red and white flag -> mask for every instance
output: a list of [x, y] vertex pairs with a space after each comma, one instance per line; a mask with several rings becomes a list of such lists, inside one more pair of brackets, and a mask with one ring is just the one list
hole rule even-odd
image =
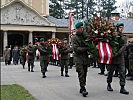
[[70, 36], [71, 38], [75, 32], [75, 30], [73, 18], [74, 13], [73, 13], [70, 11], [68, 15], [69, 19], [68, 22], [69, 20], [68, 24], [68, 28], [69, 28], [71, 33]]
[[56, 44], [52, 44], [53, 48], [52, 49], [52, 58], [56, 60], [59, 60], [59, 52]]
[[99, 63], [110, 64], [112, 63], [112, 48], [108, 41], [104, 41], [106, 42], [99, 42], [98, 45], [99, 56], [98, 61]]

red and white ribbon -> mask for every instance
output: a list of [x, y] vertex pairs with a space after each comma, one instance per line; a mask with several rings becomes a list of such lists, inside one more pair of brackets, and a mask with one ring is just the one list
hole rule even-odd
[[52, 49], [52, 58], [56, 60], [59, 60], [59, 52], [56, 44], [52, 44], [53, 48]]
[[110, 64], [112, 63], [112, 48], [109, 43], [110, 42], [106, 41], [104, 42], [99, 42], [98, 45], [99, 56], [98, 61], [99, 63]]

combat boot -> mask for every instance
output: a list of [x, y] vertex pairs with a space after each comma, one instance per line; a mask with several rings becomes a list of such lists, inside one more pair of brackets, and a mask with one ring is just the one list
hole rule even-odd
[[42, 78], [46, 78], [45, 72], [44, 71]]
[[30, 73], [30, 67], [28, 65], [28, 70]]
[[100, 75], [104, 75], [104, 71], [99, 72], [101, 73], [97, 73]]
[[109, 91], [113, 91], [113, 90], [110, 83], [108, 83], [107, 90]]
[[61, 76], [64, 76], [63, 71], [61, 71]]
[[68, 74], [68, 72], [66, 72], [65, 75], [65, 77], [70, 77]]
[[33, 67], [33, 65], [31, 68], [31, 72], [34, 72]]
[[23, 69], [25, 69], [25, 66], [23, 64]]
[[120, 93], [128, 95], [130, 93], [123, 87], [125, 86], [121, 86]]
[[83, 97], [87, 97], [85, 96], [89, 94], [88, 93], [85, 88], [86, 87], [81, 87], [80, 92], [83, 96]]

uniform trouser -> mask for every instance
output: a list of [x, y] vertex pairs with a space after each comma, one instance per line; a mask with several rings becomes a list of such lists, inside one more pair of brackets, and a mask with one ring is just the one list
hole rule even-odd
[[33, 70], [34, 64], [34, 59], [28, 59], [28, 70], [30, 70], [30, 66], [31, 66], [31, 70]]
[[44, 73], [48, 70], [47, 69], [48, 63], [47, 65], [48, 61], [46, 60], [40, 60], [41, 72]]
[[61, 59], [61, 72], [63, 72], [64, 71], [64, 67], [65, 67], [65, 72], [68, 73], [68, 59]]
[[122, 64], [112, 64], [108, 66], [109, 72], [108, 71], [107, 83], [111, 83], [112, 82], [113, 74], [113, 73], [115, 69], [116, 66], [120, 75], [119, 77], [120, 81], [119, 84], [120, 82], [120, 86], [125, 86], [125, 67], [124, 63]]
[[104, 73], [105, 69], [105, 67], [106, 65], [102, 63], [98, 63], [99, 68], [100, 66], [101, 73]]
[[88, 69], [87, 65], [84, 65], [76, 63], [76, 71], [78, 74], [79, 81], [80, 85], [80, 87], [84, 87], [86, 85], [86, 81], [87, 71], [87, 67]]
[[129, 62], [129, 68], [131, 76], [133, 76], [133, 59], [130, 59]]
[[74, 66], [73, 65], [73, 57], [70, 57], [69, 62], [70, 67]]
[[5, 60], [5, 65], [9, 64], [8, 61], [10, 60]]

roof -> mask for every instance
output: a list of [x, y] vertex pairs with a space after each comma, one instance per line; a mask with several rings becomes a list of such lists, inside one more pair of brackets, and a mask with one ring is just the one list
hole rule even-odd
[[113, 20], [111, 21], [115, 24], [120, 23], [120, 22], [124, 24], [124, 28], [123, 33], [133, 33], [133, 18], [121, 18], [117, 21], [113, 21]]
[[[56, 24], [56, 27], [68, 27], [68, 19], [58, 19], [52, 16], [47, 16], [48, 21], [52, 22], [52, 23]], [[74, 26], [75, 24], [76, 23], [80, 21], [82, 20], [79, 20], [73, 19], [74, 21]]]
[[58, 27], [68, 27], [68, 19], [58, 19], [54, 17], [50, 16], [47, 16], [48, 21], [52, 22], [53, 23]]

